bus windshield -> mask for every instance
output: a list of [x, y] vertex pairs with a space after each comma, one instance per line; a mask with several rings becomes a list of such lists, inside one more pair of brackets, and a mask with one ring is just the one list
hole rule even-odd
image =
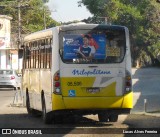
[[104, 63], [119, 63], [123, 61], [125, 54], [126, 46], [125, 29], [114, 29], [108, 28], [110, 29], [104, 28], [106, 29], [93, 29], [89, 30], [83, 29], [72, 30], [60, 32], [60, 37], [59, 41], [60, 45], [60, 52], [61, 58], [64, 63], [75, 64], [80, 64], [87, 63], [91, 64]]

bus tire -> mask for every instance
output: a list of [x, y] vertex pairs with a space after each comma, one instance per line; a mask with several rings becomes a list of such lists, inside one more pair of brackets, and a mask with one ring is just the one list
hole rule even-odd
[[36, 110], [31, 108], [30, 105], [30, 101], [28, 92], [26, 92], [26, 105], [27, 111], [29, 115], [36, 116], [36, 117], [40, 116], [40, 115], [39, 111]]
[[100, 122], [108, 122], [108, 114], [106, 113], [98, 113], [98, 118]]
[[117, 122], [118, 118], [118, 115], [116, 114], [112, 114], [114, 115], [110, 115], [109, 118], [109, 122]]
[[42, 97], [42, 118], [45, 124], [52, 124], [53, 121], [51, 113], [46, 113], [46, 107], [44, 95]]
[[32, 110], [30, 106], [30, 101], [28, 92], [26, 92], [26, 106], [28, 114], [32, 115], [30, 114], [32, 114]]

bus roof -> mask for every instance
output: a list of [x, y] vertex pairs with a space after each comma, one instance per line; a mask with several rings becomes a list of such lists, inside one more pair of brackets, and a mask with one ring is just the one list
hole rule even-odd
[[[117, 29], [115, 30], [119, 29], [121, 30], [128, 29], [124, 26], [119, 25], [115, 25], [99, 24], [89, 24], [79, 23], [75, 23], [73, 24], [65, 25], [54, 27], [57, 28], [57, 27], [60, 28], [61, 31], [74, 30], [75, 28], [78, 29], [83, 29], [81, 28], [86, 29], [101, 28], [101, 29], [105, 28], [112, 29]], [[49, 28], [51, 29], [48, 29], [40, 31], [30, 34], [25, 37], [24, 38], [24, 42], [29, 41], [33, 41], [39, 39], [50, 37], [53, 35], [53, 31], [52, 29], [54, 28]]]
[[98, 28], [102, 29], [105, 28], [103, 29], [107, 28], [108, 29], [123, 30], [127, 28], [125, 26], [117, 25], [102, 24], [85, 24], [79, 23], [81, 24], [75, 23], [72, 24], [60, 26], [57, 26], [61, 28], [61, 31], [74, 30], [75, 28], [78, 29], [92, 29], [97, 28], [98, 30]]
[[45, 30], [39, 31], [28, 35], [24, 37], [24, 42], [27, 41], [32, 41], [43, 38], [50, 37], [52, 36], [52, 29], [47, 29]]

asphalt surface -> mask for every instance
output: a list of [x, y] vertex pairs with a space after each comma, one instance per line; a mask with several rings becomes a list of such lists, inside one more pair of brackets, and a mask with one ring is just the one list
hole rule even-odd
[[134, 100], [133, 102], [134, 106], [132, 110], [132, 113], [141, 113], [145, 112], [152, 113], [155, 115], [159, 115], [160, 111], [160, 75], [160, 68], [144, 68], [142, 69], [132, 69], [133, 79], [132, 81], [133, 85], [134, 96]]

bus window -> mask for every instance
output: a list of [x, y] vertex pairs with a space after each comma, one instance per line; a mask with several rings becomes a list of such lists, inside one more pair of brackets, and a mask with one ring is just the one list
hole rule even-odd
[[83, 63], [92, 63], [90, 64], [99, 63], [118, 63], [122, 62], [125, 55], [126, 42], [125, 37], [125, 30], [99, 30], [92, 30], [85, 31], [87, 30], [82, 30], [77, 32], [77, 29], [73, 31], [68, 33], [69, 32], [62, 32], [60, 35], [60, 43], [61, 51], [63, 51], [63, 56], [61, 56], [62, 59], [64, 63], [78, 63], [76, 64]]

